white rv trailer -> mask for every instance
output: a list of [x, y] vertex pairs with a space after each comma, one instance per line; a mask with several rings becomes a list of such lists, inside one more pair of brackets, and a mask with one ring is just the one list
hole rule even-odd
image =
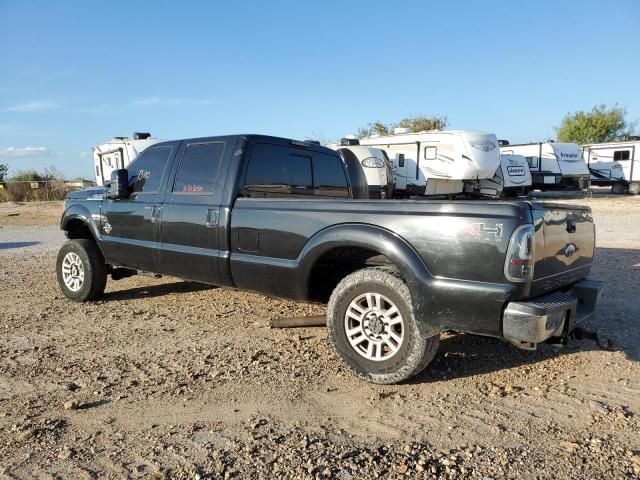
[[379, 148], [386, 152], [391, 161], [396, 192], [402, 195], [437, 195], [462, 193], [464, 189], [464, 181], [492, 178], [497, 170], [500, 161], [498, 143], [496, 135], [482, 132], [456, 130], [446, 131], [430, 131], [411, 133], [406, 129], [396, 128], [393, 135], [376, 136], [360, 139], [361, 145]]
[[595, 185], [612, 186], [612, 193], [622, 193], [627, 189], [629, 193], [636, 195], [640, 193], [640, 137], [632, 137], [627, 141], [582, 145], [583, 153], [591, 174], [591, 183]]
[[358, 140], [353, 136], [348, 136], [341, 139], [340, 144], [330, 144], [326, 147], [339, 151], [344, 150], [348, 150], [354, 154], [362, 168], [367, 181], [369, 192], [369, 198], [377, 198], [379, 199], [392, 198], [394, 191], [391, 163], [385, 151], [377, 148], [369, 147], [360, 145]]
[[578, 145], [573, 143], [558, 143], [550, 141], [537, 143], [504, 145], [500, 147], [501, 154], [522, 155], [527, 159], [532, 178], [532, 188], [543, 190], [583, 190], [589, 188], [589, 170]]
[[164, 140], [151, 137], [149, 133], [134, 132], [133, 138], [123, 137], [115, 137], [111, 140], [102, 144], [93, 147], [93, 157], [97, 185], [104, 185], [111, 177], [111, 173], [115, 170], [125, 168], [144, 150], [151, 145], [164, 141]]
[[493, 178], [487, 179], [483, 179], [473, 183], [468, 183], [464, 186], [466, 192], [497, 198], [506, 197], [525, 196], [529, 194], [532, 188], [532, 178], [527, 159], [522, 155], [500, 154], [500, 166], [497, 170]]

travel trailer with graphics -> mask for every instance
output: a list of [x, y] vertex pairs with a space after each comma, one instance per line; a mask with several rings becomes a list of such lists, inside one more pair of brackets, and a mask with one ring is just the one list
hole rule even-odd
[[504, 145], [500, 147], [501, 154], [522, 155], [527, 159], [531, 174], [533, 188], [543, 190], [584, 190], [589, 188], [589, 170], [578, 145], [573, 143], [558, 143], [550, 141], [526, 144], [514, 144]]
[[116, 170], [126, 168], [143, 150], [156, 143], [164, 141], [164, 140], [151, 137], [150, 133], [134, 132], [133, 138], [123, 137], [115, 137], [111, 140], [102, 144], [93, 147], [93, 154], [95, 175], [97, 184], [102, 185], [111, 178], [111, 173]]
[[498, 141], [494, 134], [481, 132], [457, 130], [447, 131], [430, 131], [411, 133], [408, 129], [396, 128], [392, 135], [376, 136], [360, 139], [360, 145], [374, 147], [384, 150], [391, 162], [396, 192], [401, 196], [420, 195], [448, 195], [462, 193], [465, 188], [465, 181], [493, 178], [500, 162]]
[[620, 194], [626, 190], [631, 194], [636, 195], [640, 194], [640, 137], [631, 137], [623, 141], [583, 145], [583, 154], [591, 174], [591, 183], [600, 186], [611, 186], [613, 193]]
[[475, 193], [483, 196], [499, 198], [503, 198], [521, 196], [527, 196], [530, 192], [532, 188], [532, 178], [528, 163], [525, 157], [521, 155], [500, 154], [500, 165], [493, 178], [480, 180], [477, 182], [465, 184], [465, 191], [469, 193]]

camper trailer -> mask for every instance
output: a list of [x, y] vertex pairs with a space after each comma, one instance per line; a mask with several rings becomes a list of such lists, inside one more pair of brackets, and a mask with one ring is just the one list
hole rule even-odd
[[331, 144], [326, 146], [340, 152], [347, 150], [354, 154], [360, 164], [367, 181], [369, 192], [369, 198], [376, 198], [381, 199], [392, 198], [394, 193], [394, 187], [391, 168], [391, 163], [386, 153], [381, 149], [370, 147], [360, 145], [359, 140], [352, 136], [348, 136], [341, 139], [339, 144]]
[[488, 133], [469, 131], [430, 131], [411, 133], [408, 129], [396, 128], [393, 135], [375, 136], [361, 139], [359, 144], [384, 150], [391, 161], [395, 190], [399, 196], [422, 195], [450, 195], [464, 192], [465, 181], [492, 178], [499, 165], [499, 148], [496, 136]]
[[500, 165], [493, 178], [479, 180], [475, 182], [467, 182], [464, 190], [468, 193], [473, 193], [481, 196], [499, 198], [505, 198], [521, 196], [527, 196], [530, 192], [532, 188], [532, 178], [528, 163], [525, 157], [521, 155], [500, 154]]
[[111, 140], [102, 144], [93, 147], [93, 152], [94, 166], [97, 185], [103, 185], [110, 180], [111, 172], [118, 169], [125, 168], [144, 150], [148, 147], [163, 140], [151, 137], [149, 133], [134, 132], [133, 138], [123, 137], [115, 137]]
[[512, 144], [500, 146], [500, 150], [502, 154], [523, 155], [527, 160], [531, 174], [533, 188], [543, 190], [583, 190], [589, 188], [589, 171], [579, 146], [572, 143], [558, 143], [550, 141], [526, 144]]
[[583, 145], [583, 154], [591, 174], [591, 183], [600, 186], [611, 186], [613, 193], [620, 194], [626, 190], [633, 195], [638, 195], [640, 191], [640, 137], [631, 137], [624, 141]]

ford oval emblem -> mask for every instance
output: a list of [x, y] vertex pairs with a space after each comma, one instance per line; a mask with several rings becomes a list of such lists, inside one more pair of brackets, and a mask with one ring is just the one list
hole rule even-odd
[[576, 247], [575, 244], [571, 243], [569, 244], [567, 244], [564, 250], [564, 253], [566, 257], [570, 257], [574, 255], [576, 251]]

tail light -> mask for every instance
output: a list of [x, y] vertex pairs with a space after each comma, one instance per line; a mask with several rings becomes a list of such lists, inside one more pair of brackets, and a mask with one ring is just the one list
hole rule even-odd
[[515, 230], [511, 237], [506, 257], [504, 269], [504, 273], [507, 279], [513, 282], [523, 282], [531, 280], [534, 274], [534, 248], [535, 250], [534, 236], [535, 230], [533, 225], [522, 225]]

